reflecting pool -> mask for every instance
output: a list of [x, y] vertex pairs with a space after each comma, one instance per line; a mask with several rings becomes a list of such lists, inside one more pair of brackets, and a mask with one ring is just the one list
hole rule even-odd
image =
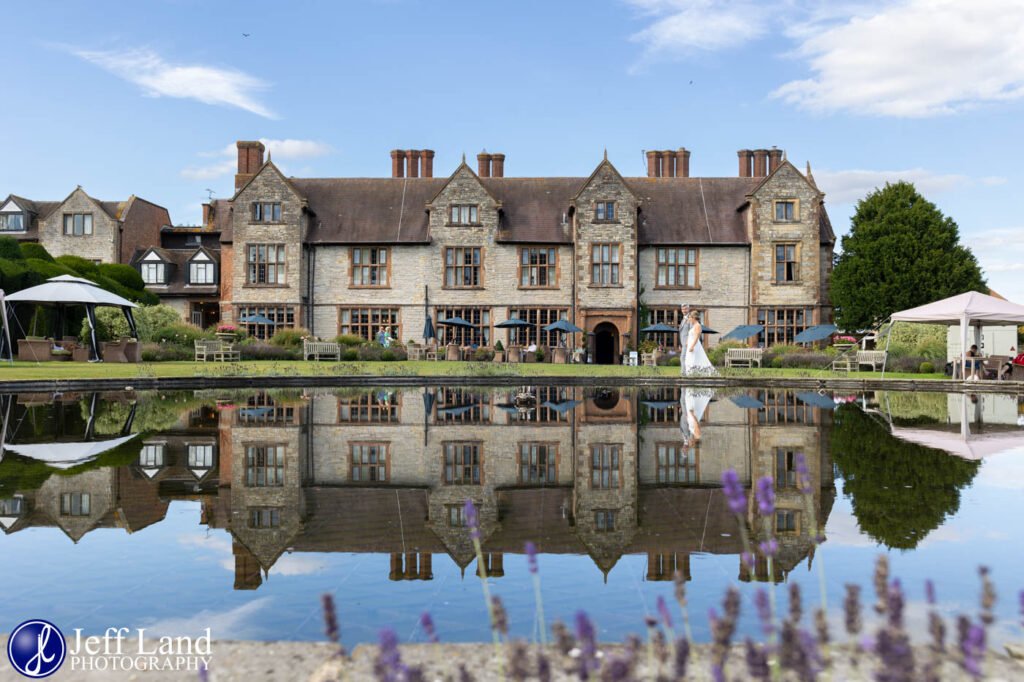
[[[375, 640], [378, 629], [392, 626], [407, 641], [422, 641], [419, 614], [430, 611], [445, 641], [489, 638], [475, 552], [464, 523], [463, 502], [471, 498], [480, 509], [484, 568], [509, 612], [514, 636], [537, 635], [533, 589], [523, 550], [527, 540], [538, 544], [545, 615], [567, 621], [581, 608], [593, 615], [605, 640], [640, 631], [658, 596], [672, 597], [674, 572], [685, 575], [695, 637], [708, 641], [707, 612], [734, 583], [748, 596], [759, 585], [800, 582], [807, 610], [821, 604], [821, 576], [830, 616], [839, 628], [845, 583], [861, 583], [869, 601], [873, 561], [884, 552], [908, 589], [910, 627], [924, 632], [924, 579], [935, 579], [944, 612], [976, 612], [979, 564], [990, 566], [1001, 598], [993, 640], [1015, 627], [1015, 593], [1024, 586], [1024, 401], [1015, 396], [883, 392], [849, 395], [764, 389], [588, 388], [551, 385], [493, 389], [432, 385], [413, 388], [8, 395], [0, 397], [3, 447], [0, 463], [1, 632], [30, 617], [97, 634], [109, 627], [148, 627], [152, 633], [192, 634], [210, 626], [216, 638], [322, 639], [319, 594], [335, 593], [345, 644]], [[764, 559], [747, 569], [738, 524], [720, 489], [721, 474], [734, 468], [747, 488], [764, 475], [774, 478], [778, 508], [771, 519], [759, 519], [752, 504], [746, 521], [756, 542], [772, 531], [781, 547], [770, 572]], [[806, 458], [813, 488], [807, 496], [797, 488], [796, 460]], [[740, 632], [756, 632], [753, 615], [745, 608]]]

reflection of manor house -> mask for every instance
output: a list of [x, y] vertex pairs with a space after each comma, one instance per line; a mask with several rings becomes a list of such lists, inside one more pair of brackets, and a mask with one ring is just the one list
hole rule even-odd
[[[622, 554], [647, 554], [649, 580], [669, 580], [676, 568], [689, 578], [691, 553], [740, 554], [738, 533], [719, 486], [722, 471], [734, 467], [745, 481], [769, 474], [779, 477], [779, 515], [774, 519], [782, 547], [777, 578], [781, 578], [811, 551], [809, 509], [794, 488], [794, 454], [806, 454], [815, 486], [813, 509], [823, 525], [832, 504], [831, 467], [825, 427], [831, 413], [798, 401], [792, 394], [763, 392], [752, 395], [764, 407], [749, 410], [725, 396], [712, 401], [703, 415], [700, 442], [683, 440], [679, 388], [656, 389], [637, 396], [609, 390], [538, 387], [492, 392], [453, 387], [316, 394], [305, 399], [258, 392], [216, 411], [208, 408], [186, 412], [174, 428], [133, 440], [136, 457], [130, 466], [97, 468], [72, 476], [52, 476], [37, 490], [0, 501], [0, 520], [8, 533], [29, 525], [59, 525], [75, 539], [95, 527], [119, 525], [133, 531], [163, 518], [169, 499], [202, 499], [203, 523], [231, 532], [238, 589], [255, 589], [284, 552], [386, 553], [391, 556], [389, 575], [393, 580], [430, 580], [439, 554], [465, 569], [476, 559], [463, 519], [463, 500], [472, 498], [480, 509], [483, 547], [489, 575], [502, 577], [504, 553], [522, 553], [525, 541], [535, 541], [542, 553], [588, 554], [604, 574], [613, 569]], [[515, 401], [522, 392], [532, 393], [534, 401]], [[766, 566], [757, 567], [758, 579], [767, 579]]]
[[235, 538], [236, 587], [255, 588], [282, 552], [366, 552], [391, 554], [391, 579], [431, 579], [435, 554], [446, 554], [464, 569], [476, 558], [461, 515], [465, 498], [473, 499], [480, 509], [483, 545], [490, 575], [502, 576], [504, 553], [521, 553], [527, 539], [536, 542], [542, 553], [589, 554], [603, 573], [612, 569], [622, 554], [648, 554], [648, 579], [669, 579], [676, 567], [688, 574], [690, 553], [738, 554], [741, 550], [733, 518], [718, 487], [722, 470], [735, 467], [745, 479], [780, 472], [783, 476], [777, 524], [783, 549], [778, 576], [793, 568], [810, 550], [810, 527], [793, 486], [793, 455], [806, 454], [816, 486], [814, 509], [822, 519], [831, 507], [831, 466], [820, 426], [829, 413], [799, 402], [790, 394], [761, 393], [764, 410], [745, 410], [724, 397], [708, 407], [701, 442], [688, 445], [681, 439], [678, 389], [668, 389], [637, 398], [617, 393], [550, 387], [535, 387], [536, 408], [517, 408], [512, 401], [516, 391], [491, 393], [451, 387], [438, 388], [317, 395], [306, 401], [275, 403], [269, 396], [256, 396], [221, 422], [222, 485], [232, 485], [207, 501], [206, 521], [229, 529]]

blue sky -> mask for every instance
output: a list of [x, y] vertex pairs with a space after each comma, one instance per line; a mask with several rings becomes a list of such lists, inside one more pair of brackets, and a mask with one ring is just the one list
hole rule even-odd
[[176, 223], [196, 223], [208, 187], [220, 198], [231, 195], [233, 163], [229, 150], [236, 139], [265, 139], [284, 172], [304, 176], [387, 176], [392, 148], [435, 148], [435, 174], [443, 176], [484, 148], [505, 153], [507, 175], [587, 175], [605, 150], [624, 175], [644, 174], [642, 149], [689, 148], [692, 175], [734, 176], [737, 149], [778, 145], [801, 169], [809, 159], [838, 231], [845, 232], [856, 199], [888, 179], [907, 178], [960, 224], [965, 241], [975, 249], [994, 290], [1024, 302], [1024, 221], [1015, 201], [1022, 178], [1021, 116], [1024, 80], [1024, 4], [1018, 0], [905, 0], [873, 3], [805, 0], [606, 0], [508, 3], [407, 0], [328, 2], [36, 2], [7, 5], [4, 14], [6, 33], [19, 39], [0, 59], [8, 105], [0, 109], [3, 155], [0, 190], [45, 200], [63, 198], [79, 183], [92, 195], [109, 200], [137, 194], [168, 207]]

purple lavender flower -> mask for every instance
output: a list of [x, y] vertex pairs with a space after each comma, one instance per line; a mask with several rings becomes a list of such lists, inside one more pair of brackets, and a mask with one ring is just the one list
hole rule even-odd
[[325, 633], [329, 641], [338, 646], [338, 654], [344, 657], [346, 653], [344, 646], [340, 642], [340, 629], [338, 623], [335, 603], [333, 597], [329, 592], [322, 595], [322, 603], [325, 625]]
[[659, 595], [656, 602], [656, 607], [664, 627], [669, 630], [673, 629], [672, 619], [666, 602], [663, 596]]
[[528, 569], [531, 574], [534, 575], [538, 574], [537, 547], [533, 542], [527, 541], [525, 544], [525, 550], [527, 557]]
[[675, 652], [676, 654], [674, 663], [676, 679], [682, 680], [686, 680], [686, 672], [690, 651], [690, 645], [688, 640], [684, 638], [679, 638], [675, 644]]
[[739, 477], [736, 471], [731, 468], [722, 473], [722, 480], [724, 492], [731, 510], [735, 515], [743, 515], [746, 509], [746, 495], [740, 483]]
[[760, 623], [765, 636], [769, 637], [774, 630], [769, 596], [766, 590], [762, 588], [758, 588], [754, 596], [754, 600], [755, 606]]
[[396, 633], [390, 629], [384, 629], [379, 632], [379, 649], [374, 668], [377, 678], [386, 682], [397, 682], [405, 677], [405, 667], [402, 662], [398, 646], [398, 639]]
[[770, 516], [775, 511], [775, 496], [773, 479], [769, 475], [758, 479], [756, 486], [756, 496], [759, 513], [763, 516]]
[[903, 628], [903, 610], [905, 601], [901, 585], [899, 579], [894, 579], [891, 583], [888, 591], [887, 600], [887, 607], [889, 622], [892, 627], [899, 629]]
[[748, 637], [746, 640], [746, 660], [748, 672], [751, 679], [766, 681], [770, 679], [770, 670], [767, 658], [767, 654], [765, 650], [757, 645]]
[[480, 538], [480, 532], [478, 514], [475, 506], [471, 499], [467, 499], [464, 506], [464, 519], [466, 527], [469, 528], [471, 539], [477, 542]]
[[714, 682], [726, 682], [724, 674], [723, 666], [718, 664], [713, 664], [711, 668], [711, 675]]
[[508, 616], [502, 601], [500, 597], [495, 595], [491, 598], [493, 617], [493, 628], [502, 635], [508, 637]]
[[198, 678], [199, 682], [208, 682], [209, 677], [208, 676], [209, 670], [208, 672], [208, 667], [204, 662], [198, 672]]
[[797, 475], [797, 485], [800, 492], [809, 496], [812, 492], [811, 479], [805, 455], [801, 452], [798, 452], [795, 457], [795, 468]]
[[766, 557], [774, 557], [778, 550], [778, 543], [774, 538], [768, 539], [770, 540], [759, 542], [759, 548], [762, 554]]
[[981, 666], [985, 651], [986, 645], [986, 640], [984, 628], [979, 624], [973, 623], [968, 627], [966, 638], [962, 641], [963, 665], [965, 670], [976, 678], [980, 678], [982, 674]]
[[581, 650], [581, 655], [579, 661], [579, 677], [584, 680], [588, 679], [591, 672], [597, 670], [598, 662], [596, 655], [597, 651], [596, 632], [592, 622], [584, 611], [578, 611], [575, 618], [577, 640]]
[[439, 639], [437, 635], [435, 625], [429, 612], [424, 612], [421, 616], [420, 622], [430, 643], [438, 643]]
[[844, 603], [845, 626], [847, 634], [852, 636], [857, 634], [861, 631], [862, 623], [860, 596], [861, 589], [859, 585], [851, 584], [846, 584], [846, 596]]
[[925, 588], [926, 600], [928, 604], [934, 606], [936, 603], [936, 595], [934, 583], [931, 579], [927, 579], [925, 583]]
[[749, 552], [741, 552], [741, 561], [748, 569], [753, 570], [755, 567], [755, 559], [753, 553]]

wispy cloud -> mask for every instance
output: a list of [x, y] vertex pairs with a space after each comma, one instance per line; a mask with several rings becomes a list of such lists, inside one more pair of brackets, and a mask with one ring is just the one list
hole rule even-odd
[[272, 601], [269, 597], [255, 599], [238, 607], [224, 611], [203, 610], [189, 616], [157, 620], [144, 625], [149, 636], [159, 635], [170, 636], [189, 636], [194, 637], [203, 634], [206, 628], [210, 628], [212, 637], [219, 640], [256, 638], [261, 634], [258, 613], [266, 608]]
[[206, 104], [235, 107], [266, 118], [277, 118], [272, 112], [257, 99], [257, 94], [270, 87], [263, 80], [239, 70], [198, 64], [171, 63], [149, 48], [133, 49], [104, 51], [94, 50], [71, 50], [72, 54], [140, 87], [147, 96], [193, 99]]
[[[209, 163], [191, 166], [182, 169], [181, 174], [184, 178], [191, 180], [207, 180], [216, 179], [233, 173], [236, 168], [237, 149], [233, 142], [218, 150], [198, 153], [201, 157], [215, 159]], [[331, 153], [332, 149], [328, 144], [313, 140], [289, 139], [271, 139], [261, 138], [262, 142], [271, 156], [276, 160], [291, 161], [319, 157]]]
[[644, 46], [642, 61], [686, 56], [699, 51], [720, 51], [747, 47], [756, 40], [763, 53], [767, 36], [781, 36], [782, 42], [770, 44], [777, 57], [790, 57], [807, 65], [809, 75], [766, 90], [770, 96], [803, 109], [820, 113], [847, 112], [858, 114], [912, 118], [951, 114], [987, 103], [1024, 98], [1024, 3], [1001, 0], [888, 0], [881, 2], [798, 0], [735, 0], [623, 0], [636, 9], [647, 25], [630, 37]]

